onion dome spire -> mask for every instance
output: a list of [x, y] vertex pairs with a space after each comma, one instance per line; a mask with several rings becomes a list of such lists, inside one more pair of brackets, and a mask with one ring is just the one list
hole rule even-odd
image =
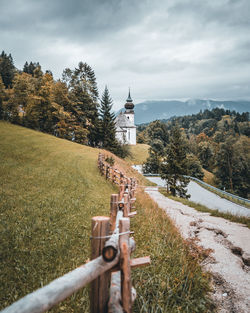
[[130, 93], [130, 89], [129, 87], [129, 92], [128, 97], [126, 101], [125, 108], [128, 110], [133, 110], [134, 108], [133, 100], [132, 99]]

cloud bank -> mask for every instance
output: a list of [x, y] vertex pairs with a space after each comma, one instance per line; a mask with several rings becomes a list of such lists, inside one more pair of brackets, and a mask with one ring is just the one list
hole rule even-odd
[[160, 99], [201, 98], [228, 99], [250, 99], [250, 0], [212, 0], [208, 1], [194, 0], [145, 1], [127, 0], [76, 0], [72, 1], [60, 0], [8, 0], [0, 0], [1, 13], [0, 26], [0, 49], [12, 54], [17, 67], [21, 69], [26, 61], [39, 61], [43, 70], [50, 69], [56, 78], [60, 78], [65, 67], [75, 68], [79, 61], [87, 62], [95, 71], [99, 88], [101, 94], [106, 83], [114, 101], [114, 108], [118, 109], [125, 101], [129, 85], [135, 103], [145, 100]]

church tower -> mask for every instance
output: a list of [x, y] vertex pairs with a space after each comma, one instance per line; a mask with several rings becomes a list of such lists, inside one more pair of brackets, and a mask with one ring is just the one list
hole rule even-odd
[[134, 123], [134, 106], [133, 101], [130, 95], [130, 89], [129, 91], [128, 97], [127, 99], [124, 108], [125, 106], [125, 112], [120, 112], [120, 113], [116, 118], [115, 123], [116, 121], [116, 138], [123, 144], [136, 145], [136, 127]]
[[126, 103], [124, 107], [125, 107], [125, 113], [124, 113], [125, 115], [132, 124], [134, 125], [134, 106], [133, 101], [130, 95], [130, 88], [129, 91], [128, 97], [126, 101]]

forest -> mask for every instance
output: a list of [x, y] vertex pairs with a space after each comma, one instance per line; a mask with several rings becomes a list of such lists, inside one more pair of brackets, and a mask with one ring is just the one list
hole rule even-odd
[[[137, 129], [138, 139], [138, 143], [146, 143], [150, 145], [149, 157], [144, 165], [144, 172], [161, 173], [163, 178], [169, 180], [171, 190], [171, 180], [173, 180], [173, 174], [177, 175], [176, 179], [182, 181], [184, 188], [187, 182], [180, 175], [189, 175], [203, 180], [204, 170], [210, 172], [214, 175], [213, 184], [219, 188], [249, 199], [250, 185], [250, 131], [249, 112], [242, 113], [226, 110], [222, 108], [216, 108], [210, 111], [206, 110], [197, 114], [178, 117], [174, 117], [169, 120], [158, 120], [148, 124], [139, 125]], [[175, 190], [171, 193], [182, 195], [180, 190]]]
[[0, 119], [43, 132], [62, 138], [82, 144], [107, 149], [121, 157], [125, 157], [129, 151], [126, 145], [122, 145], [115, 139], [115, 116], [112, 112], [112, 100], [107, 87], [105, 89], [100, 99], [94, 70], [87, 63], [79, 62], [78, 66], [74, 69], [64, 68], [61, 79], [55, 80], [50, 70], [42, 71], [41, 66], [38, 62], [25, 62], [22, 70], [16, 68], [11, 54], [7, 55], [3, 50], [0, 56]]
[[[26, 62], [21, 70], [16, 68], [11, 54], [7, 55], [3, 50], [0, 56], [0, 119], [85, 145], [107, 149], [121, 157], [126, 157], [129, 153], [129, 147], [118, 142], [115, 137], [115, 116], [112, 110], [112, 99], [106, 86], [100, 99], [94, 70], [87, 63], [79, 62], [78, 66], [73, 69], [65, 68], [60, 79], [55, 80], [50, 69], [43, 72], [39, 62]], [[220, 188], [243, 197], [249, 198], [250, 182], [250, 125], [248, 112], [242, 113], [217, 108], [210, 111], [206, 110], [197, 114], [171, 118], [170, 120], [155, 121], [149, 124], [142, 124], [137, 127], [137, 142], [150, 144], [149, 157], [144, 165], [144, 172], [161, 173], [163, 178], [168, 181], [173, 194], [184, 196], [183, 189], [188, 182], [182, 175], [189, 175], [202, 179], [204, 175], [204, 170], [214, 174], [213, 184]], [[177, 187], [176, 181], [180, 182], [183, 186]]]

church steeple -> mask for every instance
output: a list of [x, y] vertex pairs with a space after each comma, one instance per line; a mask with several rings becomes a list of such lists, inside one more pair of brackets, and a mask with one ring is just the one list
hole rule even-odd
[[134, 108], [133, 100], [132, 99], [130, 93], [130, 89], [129, 87], [129, 92], [128, 97], [126, 101], [125, 108], [127, 110], [133, 110]]

